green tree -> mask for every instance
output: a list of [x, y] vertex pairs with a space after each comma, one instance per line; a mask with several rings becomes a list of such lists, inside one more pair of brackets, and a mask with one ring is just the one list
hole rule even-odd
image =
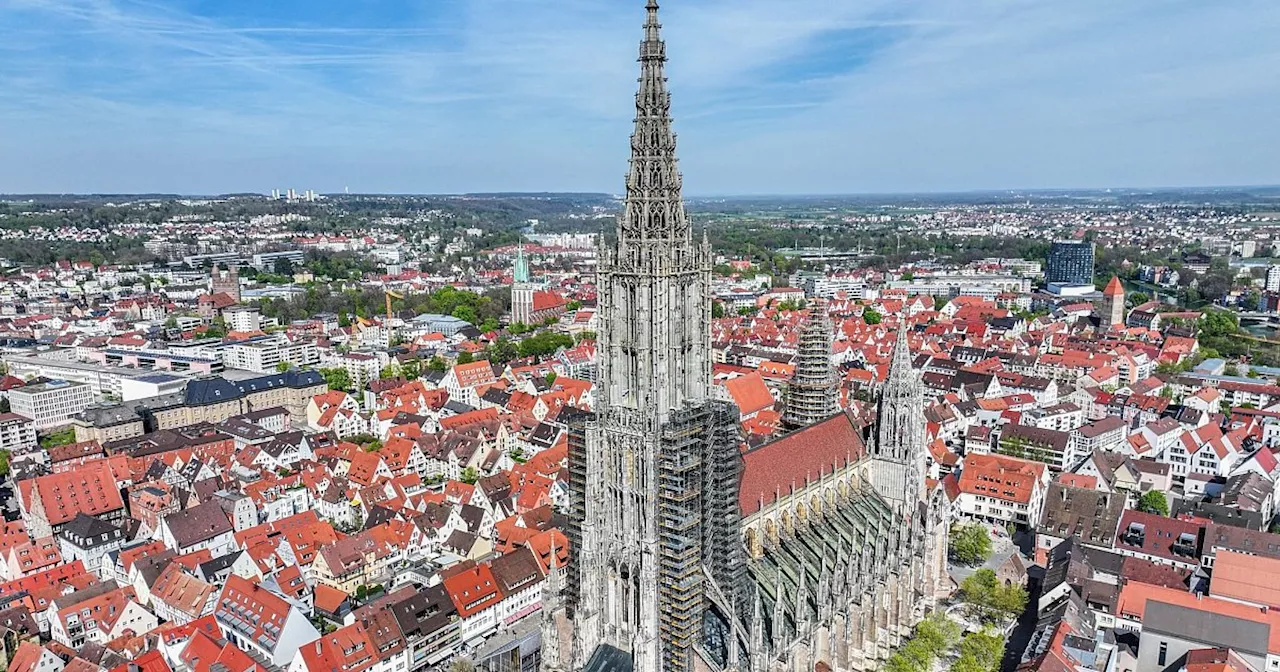
[[285, 276], [291, 278], [294, 274], [294, 267], [293, 263], [289, 258], [281, 257], [276, 259], [273, 265], [273, 272], [278, 275]]
[[454, 309], [451, 313], [453, 317], [463, 320], [473, 325], [479, 323], [480, 319], [475, 308], [467, 305], [460, 305]]
[[422, 361], [419, 359], [408, 359], [401, 363], [401, 373], [407, 381], [412, 381], [420, 377], [422, 369]]
[[556, 352], [562, 348], [571, 348], [574, 344], [573, 339], [567, 335], [549, 331], [543, 331], [531, 337], [526, 338], [519, 343], [518, 350], [520, 357], [542, 357]]
[[993, 551], [992, 542], [985, 526], [978, 524], [952, 526], [950, 534], [950, 554], [955, 561], [968, 566], [975, 566], [983, 563], [991, 557]]
[[960, 647], [960, 655], [951, 668], [951, 672], [998, 672], [1004, 655], [1005, 645], [1005, 638], [997, 633], [988, 631], [970, 633], [964, 637]]
[[933, 667], [935, 660], [945, 652], [951, 649], [959, 639], [960, 627], [941, 613], [935, 613], [917, 625], [913, 637], [902, 646], [886, 663], [884, 670], [891, 672], [929, 672]]
[[474, 484], [478, 481], [479, 477], [478, 471], [473, 467], [467, 467], [461, 471], [460, 480], [467, 484]]
[[341, 391], [346, 391], [350, 390], [352, 383], [349, 373], [345, 368], [336, 367], [332, 368], [320, 369], [319, 372], [326, 382], [330, 390]]
[[489, 360], [500, 364], [504, 364], [513, 360], [519, 357], [519, 349], [517, 345], [508, 338], [504, 336], [500, 336], [494, 342], [490, 344], [486, 350], [486, 355]]
[[552, 372], [548, 373], [546, 377], [546, 382], [549, 387], [553, 386], [558, 376], [553, 370]]
[[1232, 336], [1239, 332], [1239, 319], [1234, 313], [1223, 310], [1210, 310], [1204, 314], [1200, 322], [1200, 336], [1210, 338]]
[[980, 569], [961, 583], [961, 600], [967, 607], [972, 617], [987, 623], [1001, 623], [1018, 617], [1025, 609], [1028, 597], [1027, 592], [1022, 585], [1002, 585], [993, 570], [987, 569]]
[[580, 343], [587, 341], [596, 341], [598, 336], [596, 332], [587, 330], [579, 332], [575, 337], [575, 342]]
[[577, 300], [571, 300], [566, 305], [566, 309], [569, 311], [577, 311], [581, 309], [583, 305], [581, 301]]
[[913, 281], [915, 277], [913, 272], [908, 271], [901, 274], [901, 281]]
[[1150, 490], [1141, 497], [1137, 505], [1138, 510], [1144, 512], [1164, 516], [1169, 516], [1169, 506], [1166, 495], [1162, 492], [1157, 490]]
[[725, 317], [725, 311], [724, 304], [719, 301], [714, 301], [712, 305], [712, 315], [713, 319], [719, 319]]
[[218, 317], [213, 319], [212, 323], [207, 327], [204, 336], [207, 338], [224, 338], [227, 334], [227, 327], [223, 317]]
[[882, 321], [882, 316], [875, 310], [868, 308], [863, 310], [863, 316], [864, 322], [869, 325], [879, 325]]
[[1135, 306], [1141, 305], [1149, 301], [1150, 297], [1146, 294], [1142, 292], [1132, 292], [1128, 297], [1130, 305]]
[[459, 365], [474, 363], [475, 359], [472, 353], [464, 351], [459, 354], [456, 359], [456, 364]]
[[448, 364], [443, 358], [437, 355], [435, 356], [427, 363], [426, 368], [428, 371], [432, 371], [442, 373], [448, 370]]
[[278, 363], [276, 367], [276, 371], [282, 373], [289, 371], [292, 367], [292, 364], [288, 362], [283, 361]]
[[10, 452], [7, 450], [0, 450], [0, 480], [6, 478], [10, 472]]

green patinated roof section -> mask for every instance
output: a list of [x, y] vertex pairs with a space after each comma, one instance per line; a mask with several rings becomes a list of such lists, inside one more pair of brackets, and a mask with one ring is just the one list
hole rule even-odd
[[[765, 608], [766, 629], [770, 628], [774, 604], [781, 593], [786, 608], [788, 627], [794, 627], [795, 619], [794, 609], [802, 571], [811, 613], [817, 609], [817, 592], [824, 559], [831, 572], [842, 559], [846, 564], [857, 561], [849, 556], [856, 541], [858, 549], [890, 535], [891, 526], [895, 524], [894, 515], [889, 507], [879, 496], [869, 492], [858, 492], [847, 501], [838, 502], [833, 506], [825, 504], [821, 514], [799, 524], [792, 534], [784, 535], [778, 544], [765, 543], [763, 557], [748, 562], [748, 573], [760, 595]], [[781, 590], [778, 584], [781, 575]]]

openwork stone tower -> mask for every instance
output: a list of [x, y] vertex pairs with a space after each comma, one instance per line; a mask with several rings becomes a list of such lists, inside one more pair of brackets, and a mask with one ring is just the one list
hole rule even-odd
[[799, 336], [797, 364], [794, 377], [787, 389], [787, 401], [783, 424], [793, 429], [810, 425], [830, 417], [837, 412], [837, 380], [831, 367], [832, 329], [825, 303], [816, 299], [810, 308], [810, 315]]

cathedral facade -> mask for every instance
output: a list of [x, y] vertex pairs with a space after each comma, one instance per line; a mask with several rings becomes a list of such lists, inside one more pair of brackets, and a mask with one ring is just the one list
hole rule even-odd
[[[619, 217], [616, 240], [599, 249], [598, 384], [594, 414], [571, 422], [569, 448], [571, 566], [548, 581], [544, 597], [542, 667], [546, 672], [579, 671], [796, 670], [824, 663], [834, 670], [874, 670], [932, 605], [944, 581], [949, 508], [942, 490], [925, 483], [921, 382], [912, 370], [904, 333], [900, 334], [874, 440], [868, 446], [861, 428], [831, 400], [814, 399], [797, 418], [811, 423], [787, 436], [744, 453], [736, 408], [711, 398], [711, 252], [706, 239], [695, 240], [683, 204], [656, 0], [648, 0], [624, 211]], [[801, 398], [834, 391], [833, 378], [816, 372]], [[830, 342], [810, 337], [811, 348], [825, 348], [829, 367]], [[813, 411], [832, 409], [820, 419]]]

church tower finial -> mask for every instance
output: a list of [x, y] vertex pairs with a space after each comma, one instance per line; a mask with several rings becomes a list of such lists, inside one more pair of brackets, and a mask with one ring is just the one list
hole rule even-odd
[[518, 244], [517, 256], [513, 273], [513, 280], [517, 283], [528, 283], [530, 280], [530, 274], [527, 260], [525, 256], [523, 243]]

